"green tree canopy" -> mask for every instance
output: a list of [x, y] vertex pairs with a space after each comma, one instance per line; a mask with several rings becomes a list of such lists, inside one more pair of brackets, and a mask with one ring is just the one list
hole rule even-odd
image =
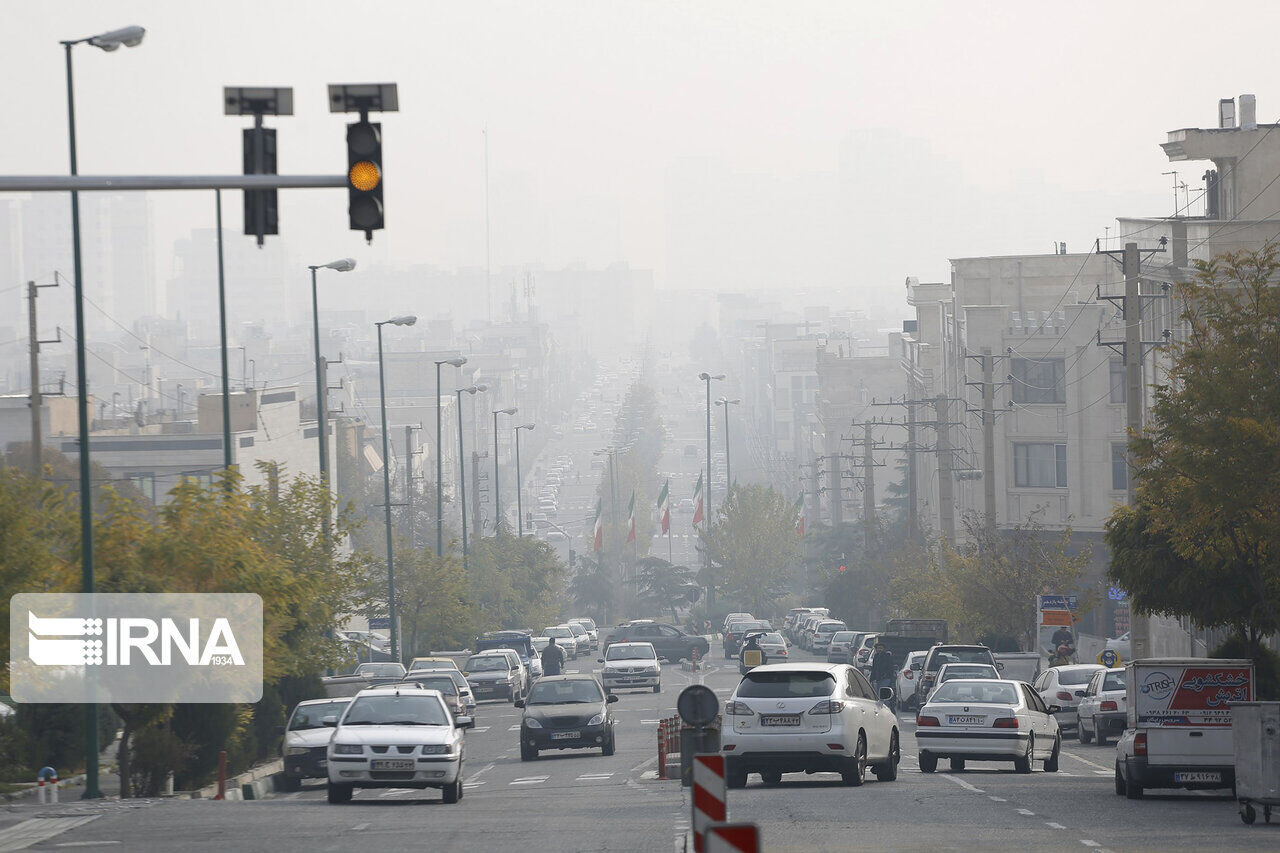
[[710, 550], [713, 576], [699, 578], [703, 585], [713, 580], [717, 594], [750, 606], [753, 613], [760, 613], [767, 602], [785, 593], [797, 551], [796, 514], [793, 503], [771, 488], [754, 484], [746, 486], [731, 486], [726, 500], [715, 512], [714, 522], [700, 534], [701, 547]]

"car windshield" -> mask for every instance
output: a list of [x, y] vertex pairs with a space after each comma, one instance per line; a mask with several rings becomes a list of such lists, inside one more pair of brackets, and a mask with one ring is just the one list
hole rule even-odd
[[451, 661], [426, 660], [422, 661], [414, 661], [411, 666], [411, 671], [446, 669], [456, 668], [456, 665]]
[[545, 633], [548, 638], [570, 638], [574, 636], [572, 632], [567, 628], [547, 628]]
[[987, 665], [950, 665], [942, 672], [941, 679], [947, 681], [959, 678], [999, 678], [998, 672], [994, 667]]
[[655, 652], [651, 645], [645, 644], [617, 644], [610, 646], [606, 655], [606, 660], [638, 659], [651, 660], [656, 658]]
[[785, 642], [781, 635], [775, 632], [767, 633], [759, 637], [758, 643], [772, 645], [785, 645]]
[[742, 698], [792, 698], [823, 697], [831, 695], [835, 685], [834, 678], [831, 673], [824, 671], [752, 671], [743, 679], [737, 690], [737, 695]]
[[375, 725], [408, 725], [441, 726], [449, 725], [449, 715], [437, 697], [408, 693], [395, 695], [359, 696], [353, 700], [342, 722], [342, 726]]
[[458, 691], [458, 686], [452, 679], [445, 676], [433, 676], [429, 677], [418, 677], [411, 680], [426, 689], [437, 690], [444, 694], [457, 695]]
[[404, 674], [404, 670], [402, 665], [398, 663], [366, 663], [360, 665], [355, 674], [378, 677], [398, 677]]
[[532, 688], [527, 705], [577, 704], [598, 703], [603, 701], [603, 695], [600, 687], [594, 679], [571, 679], [573, 680], [539, 681]]
[[1102, 691], [1118, 691], [1126, 689], [1124, 671], [1108, 673], [1105, 677], [1102, 687]]
[[302, 706], [296, 709], [289, 723], [288, 730], [297, 731], [324, 727], [323, 719], [326, 716], [340, 716], [351, 700], [335, 701]]
[[929, 703], [987, 703], [1011, 705], [1018, 705], [1017, 692], [1013, 683], [985, 682], [954, 680], [943, 684], [929, 699]]
[[480, 672], [487, 672], [506, 671], [509, 667], [509, 663], [505, 656], [490, 655], [488, 656], [476, 656], [469, 659], [466, 665], [466, 670], [471, 673]]
[[1073, 686], [1086, 684], [1090, 681], [1097, 669], [1079, 669], [1077, 670], [1060, 670], [1058, 680], [1060, 684]]
[[951, 649], [944, 651], [939, 651], [934, 657], [931, 669], [937, 669], [946, 664], [953, 663], [989, 663], [992, 655], [988, 649]]

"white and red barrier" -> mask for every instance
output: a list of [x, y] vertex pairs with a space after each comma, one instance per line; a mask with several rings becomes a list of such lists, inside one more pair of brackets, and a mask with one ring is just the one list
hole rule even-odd
[[725, 823], [708, 826], [703, 847], [705, 853], [760, 853], [759, 829], [754, 823]]
[[717, 753], [700, 753], [693, 756], [692, 771], [692, 827], [695, 853], [702, 853], [705, 849], [705, 834], [709, 824], [726, 822], [727, 816], [725, 758]]
[[56, 771], [51, 767], [46, 766], [39, 771], [37, 778], [37, 798], [38, 804], [59, 804], [58, 779]]

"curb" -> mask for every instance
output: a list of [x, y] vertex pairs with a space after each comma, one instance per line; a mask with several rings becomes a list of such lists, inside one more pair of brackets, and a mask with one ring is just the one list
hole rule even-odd
[[[277, 789], [277, 778], [283, 774], [283, 759], [277, 759], [227, 779], [225, 800], [229, 801], [236, 800], [255, 800], [262, 799]], [[216, 783], [190, 793], [187, 799], [212, 799], [216, 796], [218, 788]]]

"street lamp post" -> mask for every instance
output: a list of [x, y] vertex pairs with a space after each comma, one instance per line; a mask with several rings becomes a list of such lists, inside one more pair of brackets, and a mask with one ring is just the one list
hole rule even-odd
[[[706, 383], [706, 479], [704, 489], [705, 502], [704, 525], [709, 526], [712, 506], [711, 496], [712, 464], [711, 431], [711, 397], [710, 384], [712, 380], [725, 380], [725, 374], [712, 375], [704, 371], [698, 377]], [[714, 605], [714, 583], [710, 576], [711, 561], [709, 550], [707, 556], [707, 565], [708, 585], [707, 604], [709, 612]]]
[[442, 434], [441, 383], [441, 365], [448, 364], [460, 369], [467, 361], [466, 357], [455, 358], [435, 361], [436, 373], [436, 379], [437, 439], [436, 444], [437, 468], [437, 526], [436, 537], [437, 545], [436, 552], [437, 556], [442, 556], [443, 552], [443, 457]]
[[732, 487], [731, 468], [729, 425], [729, 406], [741, 403], [740, 399], [729, 399], [722, 397], [716, 401], [716, 406], [724, 406], [725, 425], [726, 467], [726, 500]]
[[495, 537], [499, 533], [502, 523], [502, 517], [499, 487], [499, 449], [498, 414], [514, 415], [519, 410], [515, 406], [493, 411], [494, 466], [494, 479], [495, 521]]
[[472, 385], [465, 388], [456, 389], [459, 444], [459, 465], [458, 470], [459, 502], [461, 510], [461, 524], [464, 573], [468, 567], [468, 546], [466, 512], [465, 477], [465, 460], [463, 438], [463, 422], [461, 406], [462, 393], [474, 395], [481, 390], [482, 386]]
[[378, 337], [378, 353], [383, 455], [386, 552], [388, 575], [388, 598], [389, 626], [391, 642], [391, 655], [394, 661], [400, 661], [399, 653], [395, 603], [394, 567], [391, 516], [389, 441], [386, 403], [382, 327], [387, 324], [402, 326], [410, 326], [416, 323], [416, 316], [409, 315], [396, 317], [375, 323]]
[[[73, 190], [71, 194], [72, 231], [74, 275], [73, 286], [76, 346], [77, 391], [82, 581], [82, 591], [89, 594], [95, 592], [93, 540], [93, 519], [91, 503], [90, 434], [84, 310], [84, 300], [78, 192]], [[133, 26], [81, 39], [62, 41], [65, 53], [70, 165], [70, 175], [78, 175], [72, 56], [72, 46], [88, 43], [110, 53], [120, 46], [137, 47], [145, 35], [145, 28]], [[94, 799], [103, 797], [99, 787], [98, 717], [96, 701], [87, 701], [84, 708], [86, 764], [85, 790], [81, 798]], [[96, 698], [91, 692], [88, 698], [92, 700]]]
[[[315, 362], [317, 397], [317, 428], [319, 459], [319, 476], [322, 486], [328, 489], [327, 430], [327, 416], [325, 403], [327, 392], [325, 375], [322, 369], [318, 317], [317, 270], [323, 268], [343, 272], [349, 272], [355, 268], [356, 262], [351, 258], [342, 258], [323, 265], [310, 265], [313, 313], [314, 357]], [[329, 513], [326, 507], [322, 525], [325, 541], [328, 541], [330, 524]]]
[[519, 434], [521, 430], [533, 430], [536, 424], [530, 423], [516, 426], [513, 431], [514, 435], [516, 469], [517, 485], [517, 501], [518, 533], [519, 537], [523, 537], [522, 489], [522, 483], [520, 459], [520, 451]]

